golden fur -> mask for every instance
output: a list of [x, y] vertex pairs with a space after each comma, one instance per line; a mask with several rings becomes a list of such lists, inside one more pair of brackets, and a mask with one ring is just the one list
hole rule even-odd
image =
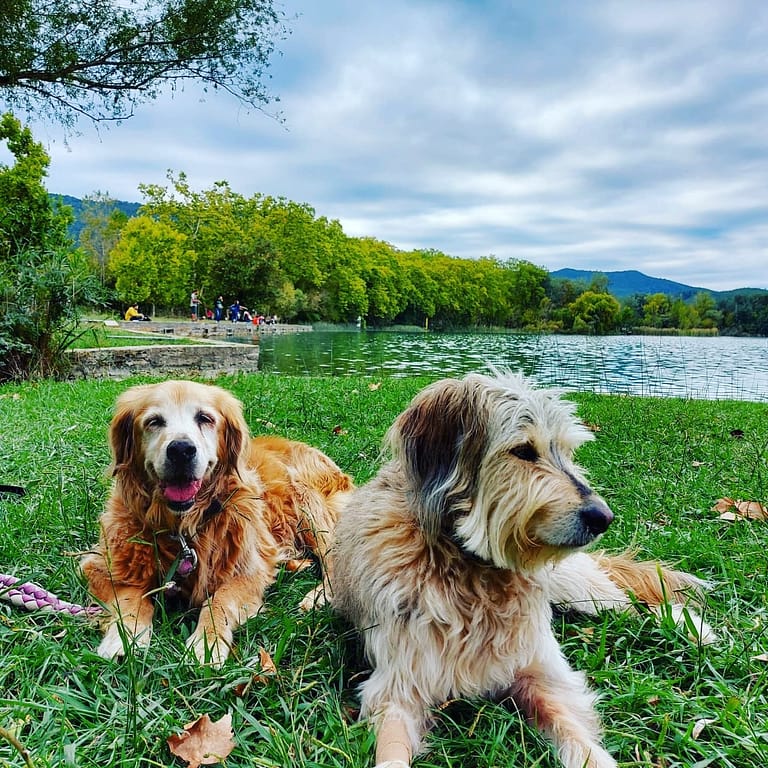
[[[126, 643], [148, 646], [154, 607], [152, 594], [172, 580], [181, 597], [191, 606], [200, 608], [199, 622], [188, 643], [198, 660], [219, 665], [227, 658], [236, 626], [259, 612], [266, 589], [274, 580], [278, 563], [313, 553], [323, 560], [329, 534], [352, 485], [350, 479], [326, 455], [305, 444], [271, 436], [250, 438], [240, 402], [222, 388], [185, 381], [172, 381], [130, 388], [119, 397], [109, 431], [114, 485], [100, 522], [101, 534], [97, 547], [80, 562], [92, 594], [109, 608], [109, 620], [98, 653], [108, 658], [124, 654]], [[191, 562], [179, 561], [185, 547]]]
[[[361, 631], [373, 674], [361, 686], [362, 716], [370, 718], [377, 733], [377, 763], [381, 766], [408, 766], [430, 723], [430, 709], [456, 697], [513, 697], [524, 713], [552, 740], [566, 768], [613, 768], [615, 761], [600, 743], [600, 723], [583, 674], [569, 668], [551, 628], [552, 603], [592, 613], [603, 608], [624, 609], [632, 604], [628, 592], [652, 605], [687, 599], [679, 590], [704, 587], [702, 580], [623, 557], [577, 551], [599, 537], [614, 517], [606, 504], [590, 487], [571, 455], [591, 435], [574, 416], [574, 406], [552, 391], [536, 389], [522, 377], [499, 373], [438, 381], [418, 394], [390, 429], [387, 440], [392, 456], [372, 481], [355, 491], [337, 523], [330, 555], [331, 569], [326, 589], [333, 605]], [[711, 631], [701, 622], [702, 636]]]

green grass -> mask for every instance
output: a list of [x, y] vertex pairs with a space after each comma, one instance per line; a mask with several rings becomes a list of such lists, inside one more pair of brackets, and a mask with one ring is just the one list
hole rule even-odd
[[109, 327], [101, 325], [91, 324], [85, 330], [70, 346], [70, 348], [79, 349], [106, 348], [113, 347], [193, 344], [199, 343], [198, 339], [145, 332], [137, 322], [136, 332], [128, 331], [122, 328]]
[[[722, 638], [716, 647], [698, 648], [675, 628], [648, 615], [607, 615], [597, 619], [557, 620], [556, 631], [572, 664], [585, 671], [601, 698], [606, 744], [622, 766], [764, 768], [768, 759], [768, 663], [753, 658], [768, 651], [767, 523], [723, 523], [710, 508], [719, 496], [766, 501], [768, 487], [766, 406], [751, 403], [662, 400], [576, 394], [581, 418], [597, 428], [595, 441], [583, 447], [578, 457], [618, 516], [602, 543], [608, 548], [636, 547], [640, 555], [674, 562], [716, 582], [705, 613]], [[355, 720], [355, 684], [366, 668], [353, 632], [326, 609], [304, 616], [296, 605], [314, 582], [313, 574], [281, 574], [261, 615], [236, 634], [236, 651], [221, 671], [200, 668], [184, 657], [184, 641], [195, 625], [190, 614], [158, 614], [150, 652], [113, 664], [94, 655], [99, 633], [86, 622], [60, 615], [30, 614], [3, 604], [0, 608], [0, 726], [15, 733], [39, 766], [183, 766], [168, 751], [167, 737], [204, 712], [215, 719], [231, 711], [237, 744], [227, 766], [372, 766], [375, 747], [367, 726]], [[88, 600], [73, 554], [89, 547], [96, 537], [98, 516], [108, 489], [106, 431], [113, 400], [129, 383], [105, 381], [0, 386], [0, 482], [27, 486], [27, 497], [0, 499], [0, 571], [38, 582], [76, 603]], [[427, 379], [383, 379], [377, 389], [361, 378], [294, 378], [260, 374], [220, 380], [242, 399], [253, 433], [273, 432], [308, 441], [327, 452], [360, 483], [378, 468], [380, 440], [387, 426]], [[534, 766], [554, 768], [558, 763], [539, 735], [509, 706], [457, 700], [440, 710], [427, 753], [414, 761], [417, 768]], [[268, 649], [279, 673], [263, 682], [257, 678], [260, 646]], [[24, 765], [16, 750], [0, 738], [0, 767]], [[700, 720], [712, 721], [694, 738], [694, 727]]]

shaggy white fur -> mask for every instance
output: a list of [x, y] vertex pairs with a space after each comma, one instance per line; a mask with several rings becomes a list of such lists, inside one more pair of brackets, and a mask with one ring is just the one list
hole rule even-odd
[[562, 604], [592, 613], [602, 607], [623, 610], [632, 604], [627, 592], [654, 606], [666, 600], [685, 600], [683, 589], [705, 586], [699, 579], [623, 556], [589, 555], [576, 551], [598, 538], [614, 517], [609, 507], [591, 488], [573, 458], [574, 449], [593, 436], [574, 416], [574, 406], [554, 391], [534, 388], [524, 377], [501, 373], [438, 381], [418, 394], [390, 429], [387, 440], [392, 456], [370, 483], [356, 490], [340, 516], [330, 554], [331, 576], [327, 589], [334, 606], [360, 629], [373, 672], [361, 687], [362, 715], [370, 719], [377, 733], [378, 767], [403, 768], [419, 750], [430, 723], [430, 709], [453, 697], [513, 697], [523, 712], [550, 738], [566, 768], [612, 768], [616, 762], [600, 743], [600, 723], [583, 674], [569, 667], [551, 628], [552, 604]]

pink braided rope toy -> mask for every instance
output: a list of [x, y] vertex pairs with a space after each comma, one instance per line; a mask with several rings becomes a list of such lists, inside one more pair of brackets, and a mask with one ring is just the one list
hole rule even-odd
[[0, 574], [0, 599], [10, 603], [14, 606], [24, 608], [30, 611], [39, 610], [68, 613], [73, 616], [82, 616], [87, 618], [98, 614], [103, 610], [98, 606], [82, 606], [59, 599], [56, 595], [31, 582], [22, 582], [18, 578], [5, 574]]

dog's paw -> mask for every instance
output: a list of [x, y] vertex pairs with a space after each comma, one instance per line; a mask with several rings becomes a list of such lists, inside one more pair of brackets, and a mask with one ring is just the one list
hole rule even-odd
[[325, 590], [323, 585], [321, 584], [309, 591], [300, 603], [299, 606], [302, 611], [307, 612], [325, 606], [328, 602]]
[[590, 752], [589, 757], [585, 764], [587, 768], [617, 768], [617, 764], [613, 757], [608, 752], [601, 748], [593, 748]]
[[101, 642], [96, 651], [99, 656], [105, 659], [110, 660], [124, 656], [126, 652], [126, 643], [131, 644], [137, 649], [145, 649], [149, 646], [151, 638], [151, 629], [149, 626], [136, 636], [131, 636], [126, 630], [122, 629], [116, 624], [112, 624], [107, 629]]
[[576, 743], [572, 743], [567, 746], [560, 749], [559, 752], [562, 763], [567, 768], [617, 768], [617, 764], [613, 757], [601, 746], [595, 743], [591, 744]]
[[670, 617], [676, 625], [685, 629], [690, 640], [701, 645], [710, 645], [718, 642], [718, 635], [706, 621], [694, 610], [688, 606], [676, 603], [659, 606], [651, 606], [651, 610], [661, 618]]
[[187, 641], [187, 647], [191, 650], [198, 662], [202, 665], [208, 665], [217, 669], [223, 666], [230, 653], [230, 643], [226, 639], [214, 634], [207, 633], [199, 627], [195, 632], [191, 635]]

